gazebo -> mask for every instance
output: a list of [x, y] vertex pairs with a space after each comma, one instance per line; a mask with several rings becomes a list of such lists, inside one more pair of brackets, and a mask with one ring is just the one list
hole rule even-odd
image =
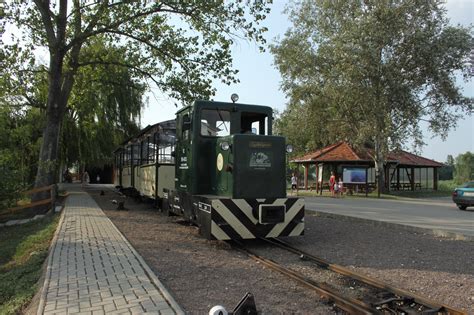
[[[351, 145], [346, 142], [342, 141], [307, 154], [303, 156], [292, 159], [291, 162], [295, 163], [304, 168], [304, 172], [303, 189], [315, 189], [322, 192], [322, 190], [329, 187], [329, 181], [330, 173], [333, 171], [337, 178], [342, 177], [345, 187], [354, 191], [362, 190], [366, 192], [376, 187], [376, 175], [375, 166], [372, 149], [354, 149]], [[384, 164], [385, 182], [385, 188], [388, 190], [409, 190], [413, 191], [418, 189], [437, 190], [438, 186], [438, 168], [444, 166], [444, 164], [402, 150], [398, 150], [389, 153]]]

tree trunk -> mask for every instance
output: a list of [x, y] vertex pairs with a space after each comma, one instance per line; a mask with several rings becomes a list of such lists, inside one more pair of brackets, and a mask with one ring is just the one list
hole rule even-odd
[[48, 111], [46, 119], [46, 125], [43, 132], [43, 142], [40, 151], [37, 174], [36, 173], [35, 187], [40, 187], [50, 185], [57, 181], [58, 161], [59, 138], [62, 118], [61, 112], [53, 109]]
[[64, 55], [60, 54], [50, 54], [49, 81], [45, 128], [43, 131], [43, 140], [40, 151], [37, 172], [35, 180], [35, 187], [40, 187], [49, 185], [56, 183], [59, 165], [58, 160], [59, 144], [60, 130], [67, 102], [67, 97], [64, 90], [61, 87], [61, 81], [65, 85], [63, 81], [63, 65]]
[[377, 192], [378, 199], [382, 195], [380, 194], [385, 192], [385, 181], [384, 160], [384, 156], [381, 145], [381, 141], [379, 137], [376, 137], [375, 144], [375, 155], [374, 159], [376, 172]]

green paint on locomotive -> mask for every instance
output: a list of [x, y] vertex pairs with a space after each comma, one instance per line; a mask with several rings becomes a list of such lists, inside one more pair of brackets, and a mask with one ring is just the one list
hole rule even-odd
[[211, 195], [224, 196], [232, 198], [279, 198], [286, 197], [285, 169], [285, 138], [280, 136], [272, 136], [272, 111], [271, 107], [207, 101], [196, 101], [193, 105], [180, 110], [177, 114], [177, 144], [175, 153], [176, 165], [176, 176], [175, 189], [193, 195]]

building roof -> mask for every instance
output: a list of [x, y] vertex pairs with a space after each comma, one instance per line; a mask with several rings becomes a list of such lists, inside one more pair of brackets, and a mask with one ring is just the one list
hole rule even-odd
[[390, 152], [387, 157], [388, 162], [393, 162], [397, 163], [401, 165], [414, 166], [437, 167], [445, 166], [445, 164], [436, 161], [420, 156], [414, 154], [403, 150], [397, 150], [399, 151]]
[[[373, 158], [374, 154], [372, 149], [354, 149], [351, 145], [344, 141], [341, 141], [310, 153], [300, 157], [295, 158], [290, 162], [301, 163], [312, 163], [335, 162], [360, 162], [373, 163]], [[389, 153], [386, 162], [409, 166], [440, 167], [444, 166], [444, 164], [422, 157], [402, 150], [398, 150]]]
[[346, 142], [337, 142], [339, 143], [333, 144], [300, 157], [293, 159], [292, 162], [300, 163], [307, 162], [333, 162], [352, 161], [350, 162], [359, 161], [370, 161], [372, 160], [370, 156], [367, 156], [367, 152], [363, 153], [357, 152]]

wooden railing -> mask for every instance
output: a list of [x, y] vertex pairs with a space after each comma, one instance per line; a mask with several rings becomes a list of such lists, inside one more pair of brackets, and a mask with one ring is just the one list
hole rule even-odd
[[54, 185], [52, 185], [36, 188], [23, 192], [22, 195], [30, 195], [46, 191], [50, 191], [49, 198], [48, 198], [28, 203], [29, 204], [22, 205], [7, 209], [9, 211], [12, 213], [23, 209], [30, 208], [42, 205], [45, 205], [50, 203], [53, 208], [54, 208], [55, 201], [56, 197], [56, 185], [52, 184]]

